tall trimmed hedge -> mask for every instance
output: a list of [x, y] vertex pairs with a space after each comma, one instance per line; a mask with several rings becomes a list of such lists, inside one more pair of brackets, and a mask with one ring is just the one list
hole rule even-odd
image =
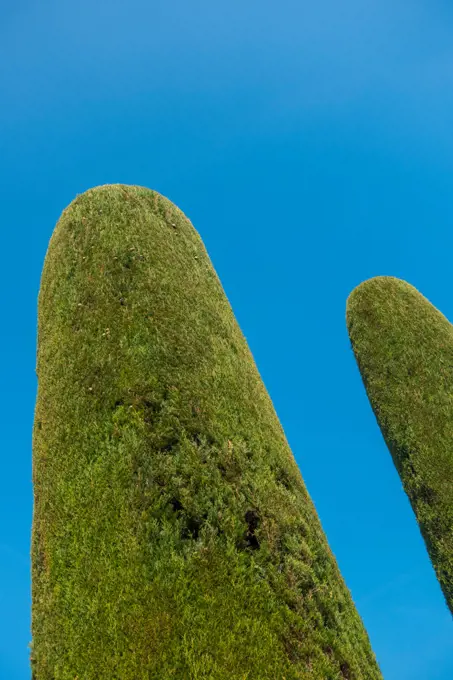
[[367, 393], [379, 425], [414, 511], [440, 584], [451, 612], [453, 613], [453, 327], [443, 314], [439, 311], [411, 285], [394, 277], [377, 277], [360, 284], [351, 294], [347, 303], [347, 325], [353, 349]]
[[107, 185], [80, 194], [64, 211], [51, 238], [45, 260], [38, 303], [38, 389], [33, 436], [34, 511], [32, 541], [32, 667], [35, 680], [342, 680], [373, 680], [381, 677], [366, 633], [338, 569], [266, 389], [198, 233], [178, 208], [157, 193], [137, 186]]

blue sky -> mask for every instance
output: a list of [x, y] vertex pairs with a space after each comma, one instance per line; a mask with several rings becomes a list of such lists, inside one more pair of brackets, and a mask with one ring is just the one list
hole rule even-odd
[[149, 186], [171, 199], [188, 215], [203, 239], [270, 394], [342, 572], [363, 619], [386, 680], [450, 680], [453, 676], [453, 625], [409, 505], [370, 408], [349, 345], [345, 323], [345, 300], [354, 286], [374, 275], [393, 275], [409, 281], [453, 321], [451, 258], [453, 243], [453, 4], [437, 0], [317, 0], [316, 4], [298, 0], [228, 0], [96, 1], [0, 2], [0, 156], [2, 328], [0, 350], [5, 360], [0, 398], [2, 469], [0, 480], [0, 679], [29, 680], [28, 645], [30, 638], [30, 538], [32, 514], [31, 441], [37, 382], [35, 374], [37, 294], [46, 247], [61, 211], [78, 194], [95, 185], [116, 182]]

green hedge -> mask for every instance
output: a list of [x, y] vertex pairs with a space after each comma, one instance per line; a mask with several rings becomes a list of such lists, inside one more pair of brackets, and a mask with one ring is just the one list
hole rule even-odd
[[445, 317], [410, 284], [392, 277], [376, 277], [361, 284], [351, 294], [347, 303], [347, 325], [353, 349], [367, 393], [381, 430], [412, 506], [447, 603], [453, 614], [453, 327]]
[[50, 240], [42, 275], [38, 309], [38, 389], [33, 436], [34, 513], [32, 543], [32, 664], [35, 680], [301, 680], [373, 680], [381, 677], [365, 631], [337, 567], [271, 401], [199, 235], [178, 208], [157, 193], [141, 187], [113, 185], [94, 188], [77, 197], [63, 213]]

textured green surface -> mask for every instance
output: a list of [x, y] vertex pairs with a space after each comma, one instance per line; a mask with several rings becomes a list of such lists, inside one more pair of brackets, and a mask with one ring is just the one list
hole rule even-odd
[[184, 215], [167, 199], [145, 188], [116, 185], [95, 188], [77, 197], [64, 212], [52, 236], [44, 264], [38, 307], [38, 389], [33, 437], [34, 514], [32, 544], [32, 663], [36, 680], [216, 680], [377, 679], [381, 677], [365, 631], [337, 567], [272, 404], [199, 235]]
[[377, 277], [364, 282], [351, 293], [347, 305], [347, 325], [353, 348], [368, 396], [380, 427], [415, 513], [433, 565], [449, 607], [453, 614], [453, 327], [445, 317], [410, 284], [392, 277]]

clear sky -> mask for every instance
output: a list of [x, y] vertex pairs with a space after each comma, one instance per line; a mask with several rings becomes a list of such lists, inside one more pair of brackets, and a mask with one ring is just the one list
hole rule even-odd
[[453, 238], [453, 4], [444, 0], [227, 0], [108, 0], [20, 0], [0, 3], [0, 92], [1, 318], [0, 351], [4, 361], [0, 396], [2, 473], [0, 477], [0, 680], [29, 680], [28, 649], [30, 638], [30, 538], [32, 514], [31, 441], [37, 382], [35, 374], [37, 297], [45, 252], [59, 214], [76, 195], [97, 184], [120, 183], [145, 185], [167, 196], [187, 214], [202, 237], [268, 389], [340, 567], [364, 621], [386, 680], [450, 680], [453, 676], [453, 621], [445, 604], [414, 517], [367, 400], [349, 343], [345, 323], [346, 297], [363, 280], [376, 275], [395, 275], [413, 284], [453, 321], [451, 266]]

